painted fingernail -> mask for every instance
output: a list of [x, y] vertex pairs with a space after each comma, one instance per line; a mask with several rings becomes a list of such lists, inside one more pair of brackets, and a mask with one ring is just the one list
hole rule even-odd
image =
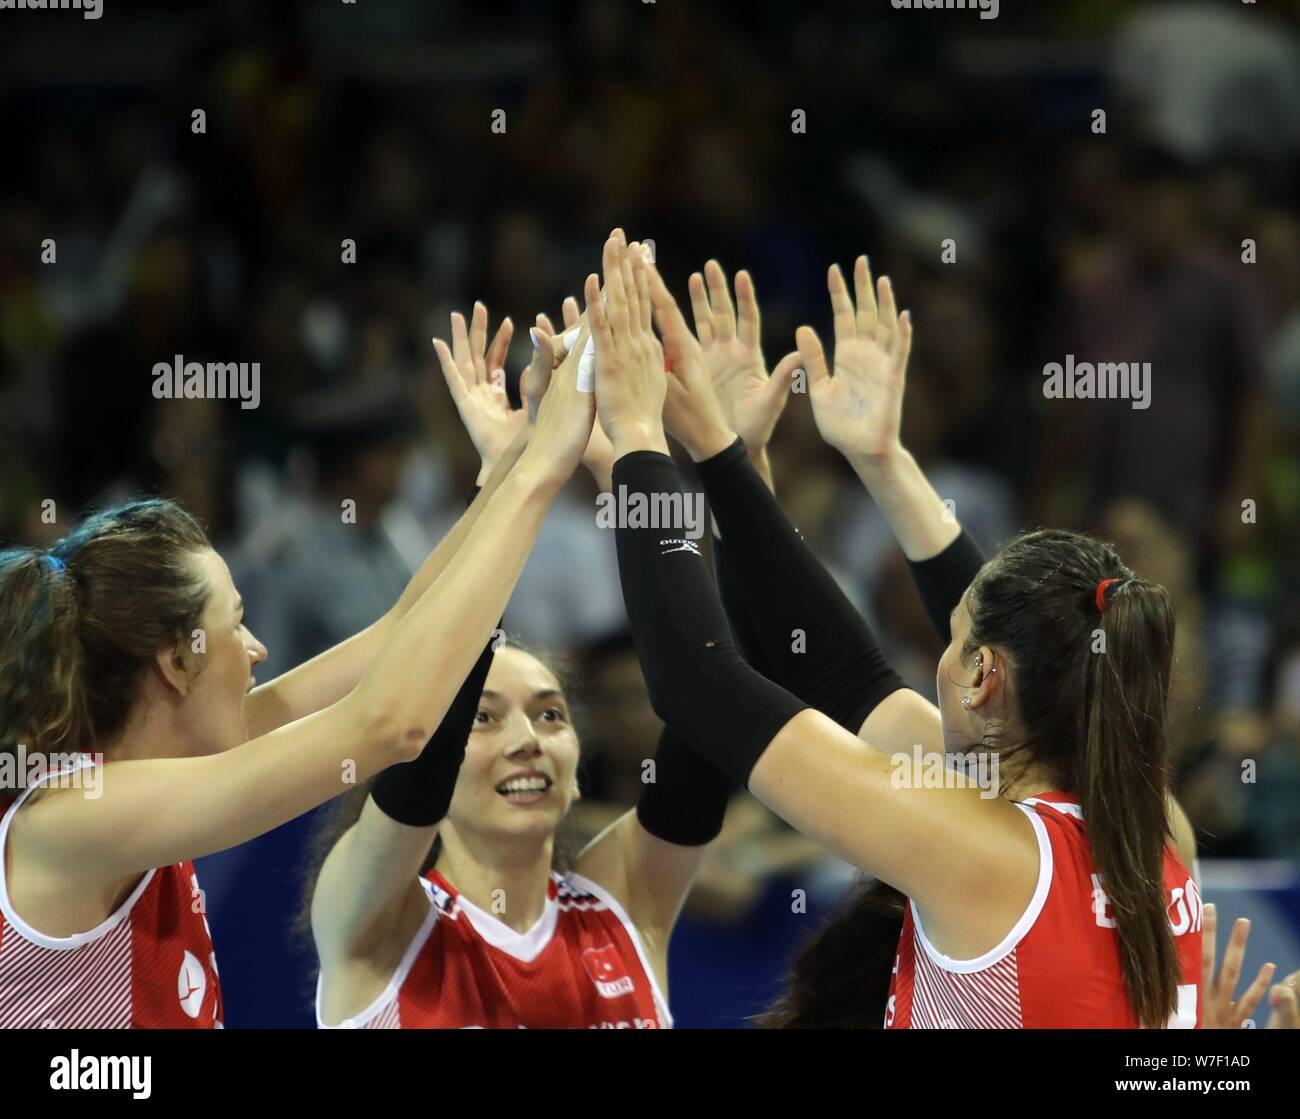
[[540, 343], [538, 334], [535, 328], [530, 328], [528, 333], [533, 347], [536, 349], [540, 348]]

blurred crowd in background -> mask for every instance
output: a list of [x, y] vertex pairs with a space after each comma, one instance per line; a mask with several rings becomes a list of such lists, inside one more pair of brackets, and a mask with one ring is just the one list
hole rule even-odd
[[[362, 628], [386, 609], [471, 496], [478, 462], [435, 364], [430, 341], [478, 299], [517, 324], [508, 369], [513, 382], [530, 357], [526, 326], [579, 290], [612, 226], [655, 241], [660, 267], [678, 294], [708, 256], [756, 278], [769, 366], [792, 348], [794, 327], [807, 321], [830, 335], [825, 268], [866, 251], [916, 319], [904, 439], [986, 551], [1031, 524], [1085, 527], [1115, 539], [1131, 567], [1171, 589], [1181, 638], [1172, 736], [1177, 786], [1206, 854], [1300, 858], [1300, 254], [1300, 24], [1293, 4], [1092, 0], [1002, 7], [992, 22], [971, 11], [896, 11], [887, 1], [832, 4], [402, 0], [377, 4], [107, 1], [99, 22], [68, 12], [4, 12], [0, 36], [0, 540], [49, 544], [85, 508], [144, 491], [173, 495], [204, 520], [246, 600], [250, 628], [271, 650], [264, 679]], [[595, 486], [581, 474], [556, 504], [516, 591], [505, 625], [528, 645], [562, 653], [586, 754], [586, 811], [633, 803], [657, 734], [625, 623], [611, 534], [595, 526]], [[818, 438], [806, 400], [795, 394], [772, 444], [778, 492], [787, 510], [872, 620], [909, 684], [930, 695], [939, 649], [884, 520], [844, 462]], [[769, 874], [813, 865], [817, 850], [746, 798], [735, 807], [694, 906], [715, 921], [741, 920]], [[1076, 360], [1152, 362], [1152, 402], [1044, 399], [1043, 365]], [[261, 402], [153, 399], [152, 367], [183, 360], [261, 363]]]

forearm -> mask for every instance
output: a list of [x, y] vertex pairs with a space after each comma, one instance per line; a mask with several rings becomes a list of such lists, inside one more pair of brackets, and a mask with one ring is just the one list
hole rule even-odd
[[367, 943], [377, 943], [396, 925], [402, 906], [412, 890], [419, 890], [418, 875], [436, 834], [436, 828], [403, 826], [390, 818], [368, 798], [358, 819], [339, 839], [325, 859], [313, 889], [311, 912], [313, 934], [323, 969], [347, 957], [356, 956]]
[[412, 577], [396, 604], [369, 627], [254, 690], [245, 709], [251, 736], [256, 737], [336, 702], [355, 688], [370, 664], [389, 638], [397, 624], [444, 571], [519, 458], [525, 444], [521, 439], [498, 460], [485, 484], [466, 511]]
[[[660, 528], [619, 526], [616, 531], [619, 569], [628, 615], [652, 704], [657, 714], [732, 780], [743, 785], [753, 764], [769, 741], [805, 705], [751, 669], [738, 652], [703, 558], [696, 552], [663, 550]], [[680, 475], [670, 457], [648, 449], [618, 457], [614, 471], [615, 483], [648, 497], [680, 490]]]
[[356, 688], [374, 717], [393, 724], [397, 733], [425, 740], [444, 715], [458, 687], [470, 671], [502, 614], [559, 485], [522, 459], [508, 477], [486, 500], [486, 505], [448, 565], [399, 620]]
[[479, 475], [480, 490], [466, 511], [412, 577], [399, 599], [386, 617], [393, 622], [403, 617], [446, 568], [471, 531], [492, 497], [504, 482], [519, 459], [527, 444], [526, 435], [520, 435], [492, 466], [486, 477]]
[[932, 558], [949, 546], [960, 535], [961, 527], [955, 516], [943, 503], [910, 453], [900, 448], [891, 455], [879, 457], [855, 456], [849, 458], [850, 463], [882, 511], [907, 558], [914, 562]]
[[425, 828], [437, 824], [447, 813], [493, 659], [493, 640], [489, 640], [478, 660], [465, 678], [439, 726], [415, 760], [390, 767], [376, 777], [371, 790], [371, 800], [390, 819], [411, 828]]
[[719, 454], [696, 464], [723, 538], [717, 543], [719, 578], [729, 613], [748, 652], [769, 678], [855, 733], [883, 698], [904, 687], [902, 681], [885, 660], [868, 625], [785, 515], [737, 441]]

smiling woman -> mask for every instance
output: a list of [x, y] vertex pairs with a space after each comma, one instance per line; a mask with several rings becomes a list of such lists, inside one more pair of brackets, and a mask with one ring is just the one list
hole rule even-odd
[[[319, 873], [309, 870], [309, 896], [301, 924], [309, 924], [320, 962], [316, 1009], [321, 1027], [660, 1028], [671, 1025], [666, 999], [668, 941], [706, 846], [720, 831], [732, 785], [670, 731], [662, 736], [636, 809], [625, 813], [585, 846], [569, 868], [557, 873], [568, 811], [577, 797], [578, 745], [562, 683], [542, 660], [522, 650], [488, 643], [416, 761], [388, 769], [340, 807], [318, 836]], [[434, 343], [455, 402], [491, 476], [500, 431], [524, 420], [491, 385], [486, 308], [478, 304], [470, 324], [453, 315], [453, 347]], [[581, 350], [551, 349], [548, 330], [535, 338], [534, 373], [553, 376]], [[595, 428], [584, 460], [603, 487], [608, 488], [609, 441]], [[586, 284], [587, 307], [600, 297], [595, 275]]]
[[532, 427], [511, 443], [474, 503], [415, 575], [392, 609], [370, 627], [277, 679], [253, 689], [253, 670], [267, 653], [244, 624], [242, 599], [198, 522], [173, 501], [139, 501], [91, 516], [47, 553], [26, 549], [0, 553], [0, 753], [72, 751], [74, 768], [103, 767], [102, 796], [78, 796], [65, 780], [0, 792], [0, 1027], [220, 1027], [220, 984], [192, 859], [243, 843], [334, 797], [344, 787], [418, 755], [499, 619], [551, 500], [573, 471], [591, 434], [593, 405], [576, 391], [576, 360], [556, 369]]

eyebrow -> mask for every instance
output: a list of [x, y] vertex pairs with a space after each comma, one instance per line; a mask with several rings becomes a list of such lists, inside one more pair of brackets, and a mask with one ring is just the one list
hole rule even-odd
[[[543, 689], [534, 693], [531, 698], [533, 701], [546, 698], [557, 697], [564, 699], [563, 693], [557, 689]], [[486, 689], [481, 694], [483, 699], [495, 700], [500, 701], [506, 698], [500, 693]]]

